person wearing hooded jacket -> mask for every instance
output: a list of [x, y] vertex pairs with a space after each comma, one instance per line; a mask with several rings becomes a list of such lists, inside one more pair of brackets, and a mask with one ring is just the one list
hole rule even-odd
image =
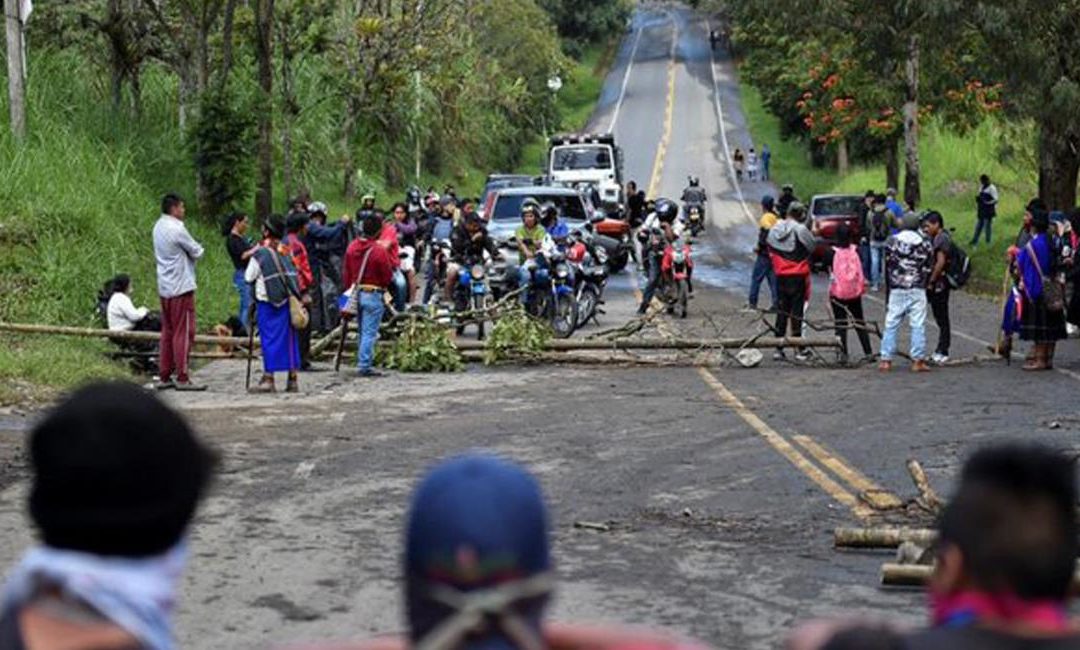
[[[801, 203], [793, 202], [789, 206], [784, 219], [771, 228], [765, 240], [777, 282], [778, 295], [775, 329], [777, 337], [786, 337], [789, 320], [794, 336], [800, 336], [806, 301], [809, 293], [811, 269], [810, 258], [816, 243], [814, 235], [803, 223], [806, 217], [805, 207]], [[795, 357], [799, 360], [805, 360], [809, 354], [805, 349], [800, 349]], [[783, 348], [778, 348], [773, 359], [780, 360], [785, 358]]]
[[778, 299], [778, 292], [776, 279], [769, 253], [767, 238], [770, 231], [779, 222], [779, 217], [775, 211], [775, 200], [771, 195], [766, 195], [761, 199], [762, 215], [759, 222], [758, 240], [754, 250], [756, 258], [752, 274], [751, 283], [748, 299], [748, 308], [757, 309], [760, 290], [762, 281], [768, 280], [771, 297], [770, 310], [775, 311]]

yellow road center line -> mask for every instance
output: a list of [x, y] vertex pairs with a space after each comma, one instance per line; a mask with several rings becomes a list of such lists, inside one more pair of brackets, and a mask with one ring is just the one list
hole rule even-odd
[[874, 507], [883, 509], [902, 506], [902, 502], [899, 498], [872, 481], [842, 457], [828, 449], [809, 436], [803, 435], [793, 435], [792, 439], [813, 456], [818, 462], [856, 490], [862, 493], [862, 497]]
[[675, 91], [675, 46], [678, 40], [678, 30], [673, 25], [673, 44], [667, 68], [667, 94], [665, 106], [665, 114], [662, 134], [658, 144], [648, 190], [649, 198], [655, 198], [658, 193], [667, 146], [670, 140], [673, 118]]
[[858, 518], [867, 518], [872, 514], [873, 510], [844, 488], [802, 454], [786, 439], [772, 428], [751, 410], [707, 369], [699, 367], [698, 372], [706, 383], [711, 387], [723, 403], [729, 407], [753, 429], [771, 446], [836, 501], [849, 508]]

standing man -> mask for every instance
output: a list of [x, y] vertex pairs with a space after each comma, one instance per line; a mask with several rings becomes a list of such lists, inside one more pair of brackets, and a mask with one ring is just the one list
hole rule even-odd
[[885, 249], [886, 263], [886, 277], [889, 290], [885, 332], [882, 339], [879, 370], [886, 373], [892, 369], [892, 359], [897, 349], [897, 339], [901, 323], [907, 318], [911, 329], [912, 372], [926, 372], [930, 369], [926, 361], [925, 349], [926, 345], [925, 324], [928, 300], [926, 289], [930, 274], [933, 245], [918, 231], [919, 225], [916, 217], [902, 220], [902, 230], [888, 239]]
[[886, 208], [891, 212], [893, 217], [898, 221], [904, 218], [905, 212], [904, 207], [898, 202], [897, 197], [898, 193], [895, 188], [888, 188], [886, 192]]
[[992, 231], [992, 220], [996, 215], [996, 211], [999, 200], [999, 194], [996, 186], [992, 184], [988, 175], [984, 174], [980, 176], [980, 189], [976, 197], [977, 211], [977, 225], [970, 245], [973, 249], [977, 246], [981, 233], [985, 230], [987, 246], [991, 243]]
[[762, 281], [767, 279], [771, 296], [770, 311], [775, 311], [777, 306], [778, 298], [777, 279], [770, 259], [767, 241], [769, 232], [779, 221], [779, 217], [775, 212], [773, 196], [766, 195], [761, 200], [762, 215], [759, 221], [758, 241], [755, 247], [756, 259], [752, 274], [748, 303], [748, 308], [754, 310], [758, 309], [758, 300]]
[[865, 193], [863, 203], [859, 208], [859, 228], [858, 251], [862, 266], [864, 278], [869, 282], [871, 276], [870, 243], [871, 217], [873, 213], [873, 206], [875, 194], [874, 190], [869, 190]]
[[936, 350], [930, 359], [935, 365], [943, 365], [948, 362], [951, 342], [951, 329], [949, 309], [950, 287], [946, 274], [949, 259], [952, 252], [952, 244], [950, 235], [944, 227], [942, 215], [936, 211], [930, 211], [924, 219], [926, 233], [930, 239], [933, 253], [933, 259], [927, 294], [929, 304], [940, 331]]
[[771, 149], [767, 143], [763, 145], [761, 154], [762, 172], [762, 181], [767, 182], [770, 180]]
[[884, 253], [886, 242], [888, 241], [894, 220], [887, 208], [885, 195], [876, 195], [872, 201], [869, 223], [870, 272], [869, 277], [872, 291], [876, 293], [880, 290], [881, 282], [884, 270]]
[[791, 204], [798, 200], [794, 193], [794, 187], [790, 184], [784, 184], [781, 189], [781, 194], [776, 204], [777, 211], [778, 215], [785, 216]]
[[[811, 275], [810, 258], [816, 243], [815, 237], [805, 225], [806, 209], [801, 203], [793, 202], [789, 207], [784, 219], [770, 230], [766, 240], [778, 287], [776, 323], [774, 329], [777, 337], [786, 339], [788, 326], [790, 321], [794, 336], [801, 336], [804, 313], [809, 293], [809, 282]], [[802, 361], [810, 358], [809, 350], [801, 349], [797, 352], [796, 359]], [[782, 348], [777, 348], [773, 360], [784, 360], [785, 356]]]
[[[168, 194], [162, 199], [161, 215], [155, 224], [152, 235], [156, 261], [158, 288], [161, 306], [160, 375], [155, 387], [159, 390], [173, 388], [183, 391], [204, 391], [207, 386], [197, 385], [190, 381], [188, 358], [196, 331], [195, 292], [196, 288], [195, 263], [204, 255], [204, 249], [188, 232], [183, 222], [186, 213], [184, 200], [175, 194]], [[173, 381], [174, 370], [177, 377]]]
[[375, 344], [377, 340], [384, 309], [383, 296], [391, 282], [394, 271], [389, 252], [378, 240], [384, 226], [382, 217], [372, 212], [363, 217], [361, 228], [361, 237], [350, 243], [344, 261], [343, 279], [346, 285], [358, 293], [357, 310], [359, 343], [358, 348], [358, 374], [362, 377], [379, 377], [383, 374], [374, 368]]

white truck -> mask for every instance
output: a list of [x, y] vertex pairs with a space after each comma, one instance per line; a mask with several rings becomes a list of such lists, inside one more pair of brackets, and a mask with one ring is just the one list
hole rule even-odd
[[623, 176], [623, 152], [615, 143], [614, 134], [601, 134], [559, 135], [550, 138], [548, 155], [547, 174], [552, 184], [572, 187], [591, 192], [594, 205], [601, 206], [609, 213], [618, 214], [623, 210], [625, 203]]

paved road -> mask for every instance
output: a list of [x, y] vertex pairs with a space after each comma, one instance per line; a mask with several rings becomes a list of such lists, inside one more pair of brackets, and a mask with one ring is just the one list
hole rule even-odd
[[[297, 639], [360, 637], [402, 629], [398, 588], [402, 517], [410, 487], [427, 466], [451, 453], [482, 446], [524, 461], [540, 476], [552, 505], [561, 586], [554, 613], [562, 620], [598, 620], [667, 627], [705, 640], [719, 648], [773, 648], [793, 622], [810, 616], [857, 611], [918, 622], [924, 602], [920, 592], [880, 590], [876, 585], [881, 555], [833, 551], [831, 528], [878, 518], [917, 523], [903, 514], [877, 515], [856, 497], [868, 487], [907, 500], [914, 492], [903, 466], [909, 456], [923, 460], [938, 491], [947, 492], [958, 462], [977, 444], [1014, 436], [1073, 448], [1080, 421], [1074, 406], [1080, 383], [1080, 365], [1070, 342], [1060, 372], [1028, 376], [998, 363], [975, 363], [937, 371], [928, 376], [767, 362], [760, 368], [475, 368], [455, 376], [395, 376], [369, 383], [323, 371], [304, 376], [304, 396], [238, 396], [243, 370], [239, 364], [214, 364], [200, 375], [213, 386], [209, 394], [169, 396], [225, 455], [223, 474], [192, 535], [192, 566], [185, 581], [178, 623], [183, 647], [255, 649]], [[689, 320], [662, 324], [671, 333], [755, 332], [756, 316], [741, 312], [754, 231], [741, 197], [753, 202], [768, 186], [733, 186], [724, 150], [750, 143], [739, 110], [737, 82], [729, 62], [711, 59], [703, 18], [660, 6], [641, 9], [615, 63], [593, 125], [612, 125], [627, 150], [628, 174], [665, 195], [678, 195], [688, 173], [701, 176], [710, 193], [711, 230], [699, 247], [699, 291]], [[31, 539], [23, 513], [25, 490], [16, 458], [0, 482], [0, 564], [12, 561]], [[956, 357], [971, 357], [994, 335], [993, 305], [964, 297], [958, 300]], [[614, 284], [605, 325], [616, 325], [634, 308], [634, 278], [626, 274]], [[17, 455], [17, 421], [0, 420], [0, 452], [5, 464]], [[610, 533], [573, 528], [576, 521], [609, 522]]]

